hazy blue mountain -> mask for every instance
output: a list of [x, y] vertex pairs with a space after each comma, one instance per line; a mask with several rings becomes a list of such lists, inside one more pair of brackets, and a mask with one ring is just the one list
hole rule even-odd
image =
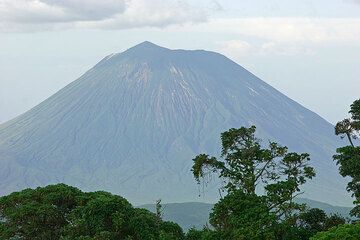
[[[202, 229], [204, 225], [210, 226], [208, 223], [209, 219], [209, 215], [213, 206], [213, 204], [197, 202], [189, 202], [187, 203], [174, 203], [162, 204], [163, 208], [162, 215], [164, 220], [178, 223], [184, 230], [189, 230], [192, 226], [198, 229]], [[352, 207], [345, 207], [333, 206], [329, 204], [317, 201], [307, 199], [303, 198], [298, 198], [296, 201], [300, 203], [306, 203], [308, 207], [313, 208], [318, 208], [324, 210], [328, 214], [334, 214], [336, 213], [342, 215], [343, 217], [350, 218], [349, 213]], [[146, 204], [139, 207], [155, 212], [155, 204]]]
[[350, 216], [350, 212], [353, 207], [334, 206], [330, 204], [324, 202], [316, 201], [310, 199], [302, 198], [297, 198], [295, 201], [295, 202], [302, 203], [306, 204], [308, 207], [313, 208], [318, 208], [323, 210], [328, 214], [339, 214], [344, 217], [347, 218], [352, 219], [354, 218]]
[[306, 186], [306, 197], [341, 205], [350, 203], [344, 181], [339, 175], [331, 156], [339, 143], [332, 125], [318, 115], [285, 96], [242, 67], [221, 54], [200, 50], [192, 51], [167, 49], [148, 42], [144, 42], [124, 52], [107, 56], [82, 76], [31, 110], [0, 126], [0, 193], [5, 194], [15, 190], [58, 182], [74, 185], [86, 190], [105, 190], [122, 195], [137, 204], [153, 202], [160, 197], [167, 202], [203, 201], [214, 202], [219, 195], [215, 186], [205, 188], [205, 194], [198, 198], [202, 188], [196, 185], [189, 170], [194, 156], [203, 152], [219, 155], [220, 148], [219, 139], [220, 133], [232, 127], [257, 125], [258, 135], [266, 141], [273, 140], [288, 146], [291, 150], [310, 153], [318, 173], [317, 178]]

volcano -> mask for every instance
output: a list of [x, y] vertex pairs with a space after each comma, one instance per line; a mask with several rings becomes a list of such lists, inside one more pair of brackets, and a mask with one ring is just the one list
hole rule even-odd
[[332, 125], [318, 115], [290, 99], [236, 63], [218, 53], [201, 50], [170, 50], [145, 41], [123, 52], [107, 56], [78, 79], [32, 109], [0, 126], [0, 195], [27, 187], [33, 187], [62, 182], [79, 187], [84, 190], [104, 190], [124, 196], [135, 204], [150, 203], [160, 198], [167, 202], [203, 201], [212, 202], [219, 196], [215, 186], [205, 187], [200, 199], [198, 191], [203, 191], [195, 182], [190, 171], [193, 157], [201, 153], [220, 155], [220, 133], [230, 128], [257, 125], [257, 136], [265, 142], [272, 140], [289, 147], [289, 151], [308, 152], [311, 156], [311, 164], [317, 169], [317, 177], [305, 185], [305, 197], [340, 205], [349, 204], [350, 198], [344, 189], [346, 185], [331, 157], [339, 144]]

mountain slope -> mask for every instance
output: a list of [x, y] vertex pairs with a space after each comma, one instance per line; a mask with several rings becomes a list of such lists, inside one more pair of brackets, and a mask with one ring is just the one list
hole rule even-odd
[[[194, 156], [202, 152], [218, 155], [220, 150], [219, 136], [221, 132], [233, 127], [256, 125], [259, 137], [276, 141], [288, 146], [290, 150], [310, 153], [319, 176], [306, 187], [306, 197], [341, 204], [347, 204], [344, 180], [339, 175], [331, 157], [339, 142], [333, 133], [333, 126], [322, 118], [290, 99], [223, 55], [212, 52], [202, 51], [169, 50], [148, 42], [144, 42], [122, 53], [109, 55], [82, 76], [31, 110], [0, 126], [0, 193], [5, 194], [21, 188], [59, 182], [75, 185], [85, 190], [103, 189], [122, 195], [136, 203], [146, 203], [161, 198], [168, 202], [196, 201], [199, 191], [189, 171]], [[206, 189], [202, 200], [213, 201], [217, 198], [217, 190], [214, 186]]]

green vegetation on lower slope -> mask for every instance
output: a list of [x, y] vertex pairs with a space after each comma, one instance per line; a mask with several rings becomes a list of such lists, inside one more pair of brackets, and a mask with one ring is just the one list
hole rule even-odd
[[[228, 195], [214, 207], [214, 211], [208, 211], [214, 205], [201, 203], [165, 204], [161, 211], [166, 216], [166, 212], [176, 213], [181, 212], [179, 219], [187, 220], [186, 216], [197, 219], [201, 221], [202, 216], [196, 214], [206, 215], [210, 214], [214, 228], [191, 229], [185, 235], [179, 225], [170, 221], [163, 221], [160, 212], [152, 213], [145, 209], [132, 207], [130, 203], [124, 198], [102, 191], [85, 193], [76, 188], [62, 184], [58, 184], [15, 192], [7, 196], [0, 197], [0, 240], [43, 240], [47, 239], [54, 240], [212, 240], [219, 239], [230, 240], [234, 239], [229, 232], [219, 231], [213, 231], [223, 224], [222, 219], [218, 218], [223, 210], [229, 208], [234, 216], [227, 216], [241, 222], [237, 229], [241, 233], [252, 237], [243, 239], [262, 239], [263, 235], [257, 236], [259, 227], [268, 226], [267, 230], [270, 237], [265, 239], [276, 239], [271, 236], [273, 230], [279, 232], [284, 226], [277, 224], [273, 226], [273, 215], [268, 212], [263, 200], [253, 196], [249, 197], [240, 192]], [[333, 220], [342, 220], [338, 218], [329, 218], [320, 210], [307, 211], [300, 218], [304, 225], [312, 227], [301, 230], [306, 232], [315, 231], [321, 224], [334, 225]], [[255, 226], [254, 217], [258, 220]]]
[[[210, 214], [214, 204], [205, 203], [197, 202], [190, 202], [188, 203], [169, 203], [163, 204], [163, 210], [162, 214], [164, 220], [174, 222], [178, 224], [186, 231], [192, 228], [201, 230], [204, 226], [209, 225], [209, 214]], [[327, 215], [334, 214], [338, 214], [345, 218], [350, 218], [350, 213], [351, 207], [333, 206], [329, 204], [317, 201], [304, 198], [296, 198], [294, 201], [304, 205], [305, 203], [308, 208], [317, 208], [323, 210]], [[139, 206], [140, 208], [144, 208], [150, 211], [155, 213], [155, 204], [148, 204]]]
[[116, 240], [120, 239], [129, 240], [179, 240], [185, 238], [182, 229], [175, 223], [162, 221], [158, 216], [144, 209], [134, 208], [125, 198], [105, 192], [91, 192], [85, 193], [76, 188], [62, 184], [57, 184], [41, 188], [31, 189], [26, 189], [20, 192], [15, 192], [9, 195], [0, 198], [0, 239], [23, 240]]
[[[213, 206], [213, 204], [197, 202], [191, 202], [187, 203], [173, 203], [163, 204], [163, 208], [162, 215], [164, 220], [174, 222], [178, 224], [186, 231], [193, 227], [197, 229], [201, 229], [208, 224], [209, 219], [209, 215]], [[150, 211], [155, 212], [155, 204], [148, 204], [139, 206], [140, 208], [144, 208]]]
[[326, 232], [319, 232], [309, 240], [359, 240], [360, 238], [360, 224], [358, 223], [356, 224], [345, 224], [340, 226], [336, 228], [333, 228]]

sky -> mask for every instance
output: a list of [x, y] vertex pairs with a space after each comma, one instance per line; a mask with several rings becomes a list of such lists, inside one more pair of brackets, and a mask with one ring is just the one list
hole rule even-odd
[[47, 98], [77, 78], [107, 55], [123, 51], [143, 41], [150, 41], [156, 44], [173, 49], [202, 49], [219, 52], [227, 56], [294, 100], [333, 123], [348, 116], [349, 105], [356, 99], [360, 98], [360, 0], [195, 0], [69, 0], [0, 0], [0, 124], [28, 110]]

